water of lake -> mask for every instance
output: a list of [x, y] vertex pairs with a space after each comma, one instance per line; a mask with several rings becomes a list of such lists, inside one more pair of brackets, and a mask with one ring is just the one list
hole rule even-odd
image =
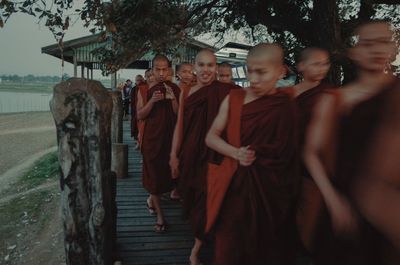
[[37, 111], [50, 111], [49, 102], [52, 98], [52, 94], [38, 93], [32, 93], [6, 92], [0, 91], [0, 113], [26, 112]]

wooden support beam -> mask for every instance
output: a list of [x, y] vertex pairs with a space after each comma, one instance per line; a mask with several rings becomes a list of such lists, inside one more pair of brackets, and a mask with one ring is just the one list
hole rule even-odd
[[115, 174], [111, 172], [111, 138], [110, 133], [112, 106], [112, 100], [108, 92], [99, 82], [72, 78], [55, 86], [50, 106], [57, 127], [58, 150], [61, 169], [60, 174], [61, 202], [62, 219], [64, 230], [64, 241], [66, 265], [75, 265], [79, 264], [92, 265], [107, 265], [112, 264], [115, 244], [115, 220], [116, 216], [115, 197]]

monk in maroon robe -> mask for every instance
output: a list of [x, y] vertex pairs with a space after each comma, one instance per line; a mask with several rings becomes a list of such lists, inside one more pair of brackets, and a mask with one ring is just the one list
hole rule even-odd
[[[305, 139], [305, 133], [312, 116], [312, 111], [319, 97], [324, 90], [333, 88], [333, 86], [322, 82], [329, 70], [330, 64], [329, 53], [324, 49], [313, 47], [302, 50], [297, 66], [297, 69], [303, 79], [300, 83], [294, 86], [292, 90], [292, 94], [295, 98], [297, 105], [297, 118], [299, 138], [299, 150], [303, 150]], [[322, 197], [317, 187], [312, 179], [302, 161], [300, 164], [300, 175], [302, 178], [302, 189], [300, 201], [298, 205], [297, 220], [298, 231], [302, 242], [304, 246], [308, 251], [312, 251], [312, 241], [316, 224], [323, 205]]]
[[[187, 63], [183, 63], [178, 66], [178, 67], [176, 76], [178, 81], [178, 85], [180, 89], [181, 93], [180, 103], [182, 104], [183, 100], [181, 99], [186, 97], [190, 89], [193, 85], [192, 85], [194, 77], [193, 70], [193, 64]], [[181, 199], [176, 187], [178, 182], [177, 178], [173, 176], [175, 180], [175, 189], [171, 192], [170, 197], [173, 200], [177, 200]], [[172, 149], [176, 149], [173, 144]], [[172, 143], [176, 142], [176, 138]], [[174, 137], [178, 137], [176, 136], [175, 135], [175, 131], [174, 133]], [[179, 107], [183, 107], [183, 105]], [[170, 156], [173, 157], [175, 156]]]
[[[262, 43], [251, 49], [247, 57], [248, 77], [251, 86], [243, 90], [232, 90], [229, 95], [223, 102], [206, 138], [207, 146], [225, 156], [220, 165], [209, 165], [208, 172], [207, 217], [206, 232], [215, 229], [216, 237], [216, 265], [267, 264], [290, 264], [294, 256], [287, 238], [292, 237], [287, 232], [291, 230], [288, 224], [292, 222], [295, 198], [298, 190], [298, 179], [296, 175], [296, 143], [295, 120], [295, 105], [290, 95], [275, 88], [276, 82], [284, 75], [283, 58], [283, 50], [279, 45]], [[221, 137], [225, 130], [227, 134], [227, 141]]]
[[220, 104], [230, 90], [237, 87], [232, 84], [227, 84], [215, 81], [216, 71], [216, 58], [212, 51], [206, 50], [202, 50], [197, 54], [194, 67], [197, 74], [197, 84], [181, 94], [181, 103], [178, 118], [178, 122], [174, 134], [173, 147], [171, 151], [171, 169], [174, 177], [179, 177], [178, 192], [182, 196], [185, 216], [189, 217], [195, 239], [195, 244], [191, 252], [190, 261], [192, 265], [196, 265], [201, 264], [198, 258], [199, 250], [204, 239], [204, 235], [206, 208], [206, 195], [207, 187], [206, 183], [207, 169], [207, 162], [212, 159], [211, 152], [205, 144], [205, 137], [218, 111]]
[[138, 91], [140, 86], [145, 84], [145, 81], [142, 75], [137, 75], [135, 78], [135, 87], [132, 89], [131, 94], [131, 98], [130, 102], [131, 106], [131, 137], [133, 137], [137, 142], [138, 138], [138, 132], [136, 112], [137, 96]]
[[165, 56], [157, 55], [153, 60], [153, 69], [152, 71], [157, 83], [148, 89], [146, 101], [142, 98], [141, 93], [138, 93], [137, 115], [139, 119], [144, 120], [144, 129], [142, 137], [141, 149], [143, 156], [143, 187], [151, 194], [147, 202], [149, 209], [153, 208], [157, 215], [157, 220], [155, 228], [155, 232], [163, 232], [166, 228], [166, 224], [162, 210], [160, 206], [160, 194], [173, 190], [173, 184], [168, 163], [172, 140], [173, 133], [176, 121], [176, 113], [178, 109], [179, 88], [174, 84], [164, 79], [168, 76], [169, 62]]
[[398, 157], [400, 152], [394, 150], [390, 143], [398, 146], [399, 128], [385, 124], [389, 116], [395, 114], [387, 110], [399, 104], [392, 99], [399, 98], [400, 81], [394, 77], [387, 67], [395, 52], [395, 45], [392, 38], [393, 33], [386, 22], [369, 22], [359, 27], [356, 32], [358, 43], [350, 49], [349, 56], [357, 64], [358, 78], [341, 89], [322, 96], [315, 109], [315, 113], [309, 128], [305, 150], [305, 162], [325, 201], [326, 209], [317, 227], [315, 241], [314, 264], [320, 265], [340, 264], [344, 265], [367, 264], [400, 264], [400, 216], [399, 212], [400, 198], [400, 170], [393, 158], [381, 159], [388, 154]]

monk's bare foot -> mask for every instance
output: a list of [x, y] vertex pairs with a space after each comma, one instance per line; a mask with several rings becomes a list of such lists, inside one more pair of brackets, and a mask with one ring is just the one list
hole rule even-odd
[[179, 194], [176, 189], [175, 189], [171, 191], [170, 195], [170, 199], [173, 200], [180, 200], [180, 198]]
[[147, 208], [150, 214], [152, 215], [156, 214], [156, 210], [153, 205], [151, 198], [152, 197], [148, 197], [146, 202], [147, 204]]
[[203, 265], [199, 259], [197, 255], [191, 254], [190, 259], [189, 257], [190, 264], [188, 265]]
[[162, 223], [156, 223], [156, 225], [154, 227], [154, 231], [157, 233], [162, 233], [166, 231], [167, 227], [167, 226], [166, 222]]

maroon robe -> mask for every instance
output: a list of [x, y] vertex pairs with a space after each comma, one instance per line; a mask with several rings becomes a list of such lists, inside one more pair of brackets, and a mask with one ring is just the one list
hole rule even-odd
[[[312, 242], [318, 217], [320, 214], [323, 204], [322, 196], [319, 190], [305, 166], [302, 160], [300, 160], [300, 175], [302, 178], [302, 188], [300, 200], [298, 206], [298, 210], [296, 218], [299, 234], [304, 246], [310, 251], [312, 248]], [[305, 91], [297, 96], [295, 100], [297, 107], [297, 118], [299, 138], [299, 147], [300, 153], [304, 147], [307, 129], [312, 117], [313, 110], [322, 92], [327, 89], [332, 89], [334, 86], [327, 84], [322, 84]]]
[[[177, 116], [173, 110], [171, 99], [165, 99], [155, 103], [151, 111], [145, 120], [143, 136], [141, 145], [143, 157], [143, 186], [149, 193], [158, 195], [172, 190], [173, 186], [169, 164], [169, 158], [172, 142], [173, 133]], [[179, 88], [171, 82], [165, 81], [166, 82], [161, 82], [147, 90], [147, 101], [151, 98], [153, 93], [158, 90], [165, 94], [166, 90], [164, 83], [172, 88], [177, 100], [179, 97]]]
[[180, 166], [179, 170], [180, 174], [178, 185], [178, 191], [183, 198], [184, 215], [189, 217], [192, 227], [194, 235], [198, 238], [203, 239], [204, 235], [205, 215], [207, 162], [212, 159], [212, 153], [205, 143], [205, 137], [214, 119], [217, 114], [221, 103], [231, 89], [236, 89], [237, 86], [214, 81], [212, 84], [201, 88], [189, 96], [184, 100], [182, 140], [179, 155]]
[[[241, 117], [235, 117], [231, 114], [228, 124], [228, 129], [232, 120], [240, 119], [240, 146], [248, 146], [256, 152], [256, 159], [251, 166], [245, 167], [238, 165], [233, 175], [225, 195], [215, 224], [216, 238], [216, 265], [240, 265], [245, 264], [260, 265], [291, 264], [293, 254], [289, 249], [289, 238], [288, 233], [294, 225], [289, 225], [299, 184], [296, 172], [296, 158], [295, 106], [289, 94], [283, 92], [277, 92], [276, 94], [262, 97], [242, 106]], [[220, 184], [209, 182], [209, 190]], [[231, 91], [230, 103], [234, 102]], [[216, 173], [215, 183], [219, 181]], [[239, 107], [230, 105], [230, 109]], [[228, 139], [230, 134], [228, 130]]]
[[[369, 150], [375, 141], [376, 133], [381, 123], [389, 113], [385, 113], [385, 105], [389, 101], [393, 91], [400, 89], [400, 81], [398, 78], [393, 84], [371, 98], [359, 104], [352, 109], [350, 113], [344, 114], [339, 118], [339, 127], [337, 141], [337, 148], [335, 168], [331, 180], [335, 188], [349, 200], [353, 207], [357, 210], [357, 206], [354, 195], [357, 183], [361, 183], [366, 174], [363, 172], [367, 166], [366, 161], [370, 155]], [[367, 265], [373, 265], [382, 264], [386, 254], [387, 247], [389, 244], [383, 235], [370, 224], [361, 214], [359, 215], [358, 230], [357, 235], [345, 236], [336, 235], [332, 228], [330, 216], [326, 211], [318, 224], [315, 241], [315, 247], [314, 264], [319, 265], [356, 265], [360, 264]]]

